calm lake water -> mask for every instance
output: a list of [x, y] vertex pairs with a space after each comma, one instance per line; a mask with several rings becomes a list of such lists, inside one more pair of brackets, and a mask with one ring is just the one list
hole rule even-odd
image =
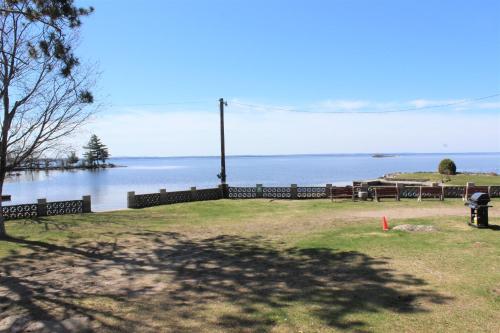
[[[177, 157], [175, 158], [113, 158], [111, 162], [125, 167], [94, 171], [89, 170], [37, 172], [25, 173], [12, 179], [6, 184], [4, 194], [12, 194], [12, 201], [4, 204], [28, 203], [35, 202], [37, 198], [46, 198], [50, 201], [77, 199], [86, 194], [92, 195], [92, 210], [102, 211], [126, 208], [126, 192], [131, 191], [138, 193], [151, 193], [163, 188], [170, 190], [183, 190], [193, 186], [204, 188], [217, 186], [220, 161], [218, 157]], [[449, 157], [455, 161], [459, 171], [482, 172], [500, 172], [500, 153], [477, 154], [404, 154], [388, 158], [374, 158], [367, 154], [349, 155], [316, 155], [241, 157], [227, 157], [228, 184], [233, 185], [254, 185], [259, 182], [266, 185], [287, 185], [294, 183], [301, 185], [322, 185], [329, 183], [341, 185], [350, 184], [353, 180], [372, 179], [391, 172], [434, 171], [442, 158]]]

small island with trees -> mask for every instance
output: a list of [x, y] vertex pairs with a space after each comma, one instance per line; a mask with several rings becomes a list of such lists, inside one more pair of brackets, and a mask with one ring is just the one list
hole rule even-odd
[[375, 153], [377, 154], [372, 154], [372, 157], [375, 158], [382, 158], [395, 157], [397, 156], [393, 154], [389, 154]]
[[102, 143], [101, 139], [97, 135], [92, 134], [87, 144], [83, 148], [84, 150], [83, 157], [79, 157], [74, 149], [62, 157], [34, 157], [26, 159], [27, 160], [12, 171], [35, 171], [58, 170], [87, 169], [91, 170], [117, 167], [115, 164], [107, 162], [110, 156], [109, 151], [106, 145]]

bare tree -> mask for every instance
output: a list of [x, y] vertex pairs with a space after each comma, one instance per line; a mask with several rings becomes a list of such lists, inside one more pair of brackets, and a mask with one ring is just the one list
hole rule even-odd
[[[93, 97], [89, 90], [93, 85], [92, 73], [83, 71], [72, 49], [75, 43], [75, 37], [81, 22], [81, 18], [91, 13], [94, 8], [80, 8], [75, 6], [72, 0], [0, 0], [0, 103], [2, 110], [0, 114], [1, 133], [0, 140], [0, 196], [3, 192], [3, 186], [7, 173], [30, 158], [38, 157], [57, 146], [63, 138], [72, 132], [87, 120], [92, 111], [87, 106], [93, 102]], [[1, 199], [0, 201], [0, 237], [6, 236]]]

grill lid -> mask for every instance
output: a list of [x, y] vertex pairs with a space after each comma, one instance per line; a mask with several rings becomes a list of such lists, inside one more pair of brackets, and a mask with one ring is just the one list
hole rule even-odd
[[487, 193], [477, 192], [470, 197], [470, 203], [478, 205], [487, 205], [490, 201], [490, 197]]

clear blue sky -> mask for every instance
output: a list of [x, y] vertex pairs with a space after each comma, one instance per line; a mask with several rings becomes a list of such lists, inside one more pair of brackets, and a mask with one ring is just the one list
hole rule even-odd
[[[108, 103], [91, 129], [108, 141], [115, 155], [203, 155], [217, 152], [216, 140], [202, 140], [201, 135], [217, 136], [213, 113], [217, 111], [216, 101], [220, 96], [229, 100], [229, 124], [238, 128], [229, 128], [229, 153], [318, 153], [388, 151], [460, 151], [473, 149], [464, 141], [450, 143], [450, 137], [433, 146], [441, 136], [439, 127], [423, 142], [413, 139], [395, 145], [389, 136], [378, 145], [365, 145], [376, 132], [369, 132], [368, 127], [400, 127], [406, 122], [414, 123], [414, 127], [404, 126], [396, 137], [429, 123], [439, 122], [444, 134], [463, 137], [460, 127], [480, 123], [475, 119], [479, 115], [486, 117], [487, 126], [486, 142], [480, 151], [500, 151], [500, 98], [427, 112], [385, 116], [291, 115], [277, 112], [273, 107], [301, 108], [309, 110], [379, 110], [440, 104], [500, 93], [500, 1], [444, 1], [332, 0], [286, 1], [200, 0], [152, 1], [85, 0], [78, 3], [94, 5], [96, 12], [84, 22], [79, 53], [83, 60], [97, 61], [102, 72], [98, 93]], [[338, 131], [341, 139], [348, 138], [349, 127], [368, 129], [367, 136], [338, 146], [334, 135], [326, 136], [327, 145], [319, 143], [318, 129]], [[138, 126], [137, 119], [150, 119], [139, 126], [155, 126], [152, 121], [166, 122], [163, 129], [175, 136], [155, 144], [161, 129], [151, 131], [134, 132], [133, 127]], [[275, 131], [281, 136], [296, 130], [314, 138], [298, 146], [268, 133]], [[266, 138], [248, 143], [240, 132], [253, 133], [266, 129]], [[231, 101], [262, 106], [259, 110], [231, 105]], [[125, 139], [131, 135], [142, 137], [137, 147]], [[193, 131], [200, 134], [198, 139], [182, 140]], [[105, 129], [111, 122], [119, 127], [110, 133]], [[168, 103], [204, 101], [180, 106]], [[151, 150], [141, 150], [141, 145], [148, 145]]]

